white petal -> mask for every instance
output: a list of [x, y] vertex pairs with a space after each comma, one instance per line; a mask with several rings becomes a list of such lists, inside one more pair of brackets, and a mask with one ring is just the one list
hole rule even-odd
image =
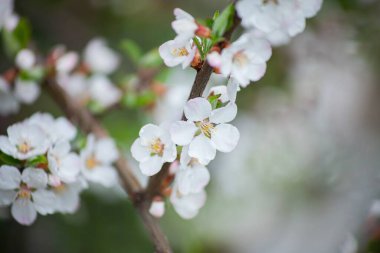
[[171, 142], [171, 139], [170, 142], [164, 142], [164, 150], [162, 158], [163, 162], [172, 162], [176, 159], [177, 155], [177, 151], [176, 146], [175, 144]]
[[204, 119], [209, 117], [211, 113], [212, 107], [211, 109], [211, 105], [207, 99], [200, 97], [196, 98], [195, 98], [188, 101], [184, 108], [184, 112], [187, 119], [191, 121], [201, 121]]
[[11, 204], [15, 199], [17, 195], [17, 192], [13, 190], [0, 190], [0, 206], [7, 206]]
[[38, 189], [43, 188], [47, 186], [48, 178], [46, 172], [41, 169], [30, 168], [26, 168], [22, 173], [21, 177], [22, 181], [28, 185], [29, 187]]
[[163, 163], [162, 158], [156, 155], [150, 157], [146, 160], [140, 163], [140, 169], [143, 174], [147, 176], [151, 176], [156, 174], [161, 170]]
[[26, 104], [30, 104], [34, 102], [38, 97], [40, 94], [40, 87], [36, 82], [32, 81], [27, 81], [19, 79], [17, 79], [15, 83], [15, 89], [14, 94], [17, 99], [21, 102]]
[[34, 206], [37, 212], [38, 212], [43, 215], [50, 214], [54, 212], [56, 205], [56, 198], [53, 192], [52, 191], [44, 190], [38, 190], [32, 193], [32, 194]]
[[120, 61], [119, 57], [116, 52], [109, 48], [104, 40], [97, 38], [95, 38], [88, 43], [84, 52], [84, 60], [85, 62], [93, 72], [104, 74], [109, 74], [116, 70], [118, 66]]
[[145, 160], [149, 158], [150, 154], [149, 150], [146, 146], [142, 146], [141, 143], [141, 139], [139, 138], [135, 140], [133, 144], [132, 143], [131, 151], [133, 158], [140, 162]]
[[165, 203], [162, 201], [152, 201], [149, 211], [150, 214], [155, 217], [159, 218], [163, 216], [165, 212]]
[[66, 183], [71, 183], [75, 181], [80, 171], [81, 161], [78, 155], [73, 153], [71, 153], [61, 160], [60, 168], [58, 174], [62, 181]]
[[13, 204], [11, 208], [11, 213], [15, 220], [21, 224], [24, 225], [31, 225], [35, 220], [37, 216], [37, 213], [35, 209], [33, 204], [29, 198], [18, 198]]
[[215, 127], [211, 135], [211, 139], [215, 146], [218, 151], [225, 152], [231, 152], [236, 146], [239, 140], [240, 136], [239, 132], [237, 128], [229, 124], [220, 124]]
[[21, 180], [21, 176], [20, 172], [16, 167], [5, 165], [1, 166], [0, 167], [0, 189], [5, 190], [12, 190], [18, 188]]
[[204, 161], [204, 160], [208, 160], [210, 161], [214, 159], [216, 154], [216, 150], [211, 141], [211, 140], [206, 137], [202, 134], [194, 138], [194, 140], [190, 143], [189, 148], [189, 154], [190, 156], [198, 159]]
[[144, 126], [140, 129], [139, 135], [141, 139], [141, 144], [144, 145], [148, 145], [155, 139], [159, 137], [160, 137], [161, 131], [160, 127], [156, 126], [158, 125], [150, 124], [148, 124]]
[[237, 113], [237, 107], [235, 103], [229, 102], [226, 106], [213, 110], [210, 117], [210, 122], [218, 124], [221, 123], [226, 123], [231, 121], [236, 117]]
[[181, 146], [188, 145], [194, 137], [195, 134], [198, 129], [193, 122], [189, 121], [177, 121], [172, 124], [170, 129], [170, 133], [172, 141], [176, 144]]
[[186, 168], [185, 170], [181, 170], [178, 174], [177, 176], [178, 184], [178, 189], [180, 193], [186, 195], [192, 193], [196, 193], [201, 192], [208, 183], [209, 183], [210, 177], [209, 170], [208, 172], [207, 168], [201, 165], [199, 165], [192, 168]]
[[118, 175], [114, 167], [110, 166], [102, 166], [100, 167], [96, 167], [91, 170], [86, 170], [85, 176], [88, 180], [93, 182], [98, 183], [106, 187], [109, 187], [116, 186], [118, 182]]
[[223, 63], [221, 55], [217, 52], [214, 51], [207, 55], [207, 60], [210, 66], [214, 68], [219, 68], [221, 67]]
[[19, 68], [27, 70], [31, 68], [35, 64], [36, 58], [34, 53], [29, 49], [22, 49], [17, 55], [15, 60], [16, 62], [16, 64]]
[[100, 161], [106, 164], [110, 164], [116, 161], [119, 155], [115, 142], [110, 138], [101, 138], [103, 139], [99, 139], [96, 143], [94, 153], [95, 151], [95, 157]]
[[235, 103], [238, 90], [239, 90], [239, 85], [237, 81], [235, 79], [231, 78], [230, 79], [227, 85], [227, 91], [228, 97], [230, 101], [231, 102]]

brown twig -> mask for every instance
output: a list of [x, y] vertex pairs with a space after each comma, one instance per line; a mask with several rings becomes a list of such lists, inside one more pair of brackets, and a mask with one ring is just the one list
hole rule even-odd
[[[193, 84], [188, 100], [198, 97], [202, 96], [205, 89], [213, 71], [213, 68], [209, 65], [207, 61], [205, 61], [202, 66], [200, 70], [198, 71]], [[170, 164], [166, 163], [162, 168], [160, 172], [149, 179], [148, 185], [145, 194], [146, 201], [150, 203], [152, 199], [155, 195], [159, 195], [158, 189], [159, 189], [162, 182], [168, 175]], [[230, 40], [232, 35], [235, 30], [240, 24], [241, 20], [235, 10], [233, 22], [231, 26], [225, 33], [223, 37], [227, 40]], [[181, 120], [186, 120], [185, 114], [183, 115]]]
[[[171, 253], [172, 251], [166, 237], [160, 228], [157, 222], [149, 213], [149, 204], [144, 200], [142, 192], [143, 190], [142, 186], [132, 172], [121, 152], [120, 151], [119, 158], [116, 163], [116, 167], [118, 171], [124, 187], [130, 198], [134, 206], [138, 212], [154, 244], [155, 252], [160, 253]], [[63, 110], [67, 117], [83, 131], [87, 133], [93, 133], [96, 137], [101, 138], [109, 136], [107, 130], [94, 117], [89, 111], [74, 100], [55, 82], [54, 77], [50, 77], [45, 80], [44, 86], [54, 100], [60, 107]]]

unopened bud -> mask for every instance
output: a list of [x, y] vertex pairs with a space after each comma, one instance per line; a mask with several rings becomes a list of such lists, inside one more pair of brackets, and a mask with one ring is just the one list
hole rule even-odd
[[195, 33], [197, 36], [205, 38], [210, 38], [211, 36], [211, 30], [209, 28], [202, 25], [198, 24], [198, 28]]
[[163, 216], [165, 212], [165, 204], [161, 197], [158, 196], [153, 199], [153, 200], [150, 207], [149, 212], [151, 215], [157, 218], [159, 218]]

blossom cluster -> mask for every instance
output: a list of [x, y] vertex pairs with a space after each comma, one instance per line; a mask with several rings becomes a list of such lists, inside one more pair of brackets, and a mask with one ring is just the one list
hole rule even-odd
[[114, 186], [119, 182], [116, 171], [112, 165], [118, 157], [118, 152], [112, 139], [107, 138], [97, 139], [92, 135], [88, 135], [86, 143], [83, 147], [77, 147], [74, 141], [77, 135], [77, 130], [66, 118], [62, 117], [55, 119], [49, 114], [37, 113], [27, 119], [8, 127], [6, 136], [0, 136], [0, 206], [11, 206], [11, 214], [16, 221], [24, 225], [30, 225], [36, 220], [37, 214], [45, 215], [57, 212], [64, 213], [74, 213], [79, 206], [79, 193], [88, 187], [88, 182], [98, 183], [106, 187]]
[[[179, 215], [186, 219], [193, 218], [204, 204], [206, 199], [206, 194], [204, 189], [210, 180], [210, 174], [206, 167], [216, 157], [216, 151], [225, 152], [230, 152], [237, 146], [240, 136], [238, 129], [229, 123], [235, 118], [237, 113], [236, 96], [241, 87], [247, 87], [250, 83], [260, 80], [266, 72], [267, 62], [272, 54], [272, 46], [289, 40], [289, 38], [303, 31], [305, 27], [305, 19], [314, 16], [321, 6], [322, 0], [277, 0], [273, 1], [251, 0], [241, 0], [236, 3], [236, 12], [234, 5], [230, 5], [221, 14], [217, 13], [209, 26], [204, 26], [188, 13], [178, 8], [174, 10], [176, 20], [172, 22], [172, 26], [177, 35], [174, 40], [170, 40], [159, 47], [159, 53], [166, 65], [170, 67], [181, 65], [184, 69], [189, 66], [198, 69], [207, 62], [213, 69], [215, 73], [229, 79], [227, 86], [223, 85], [211, 88], [207, 96], [190, 99], [185, 106], [183, 120], [170, 123], [165, 123], [159, 126], [148, 124], [141, 129], [139, 137], [131, 147], [132, 156], [139, 162], [142, 173], [148, 176], [153, 176], [160, 171], [165, 163], [171, 163], [169, 177], [173, 179], [161, 195], [154, 198], [150, 210], [151, 214], [159, 218], [166, 212], [163, 197], [170, 195], [170, 201]], [[236, 41], [230, 42], [228, 38], [223, 37], [228, 30], [234, 17], [237, 13], [241, 19], [245, 30]]]
[[81, 103], [82, 105], [89, 106], [96, 111], [100, 111], [113, 105], [121, 99], [122, 93], [111, 80], [109, 76], [118, 68], [120, 61], [118, 54], [110, 48], [109, 48], [104, 40], [99, 38], [95, 38], [88, 43], [84, 50], [81, 63], [78, 53], [70, 51], [68, 52], [62, 47], [58, 47], [52, 54], [52, 63], [55, 67], [57, 83], [73, 98]]

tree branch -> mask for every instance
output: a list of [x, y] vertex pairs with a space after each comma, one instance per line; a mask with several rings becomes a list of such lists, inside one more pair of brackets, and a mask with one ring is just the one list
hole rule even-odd
[[[142, 194], [143, 188], [132, 172], [131, 168], [128, 165], [122, 153], [119, 150], [119, 158], [116, 163], [116, 167], [122, 181], [124, 189], [125, 189], [134, 206], [138, 212], [153, 242], [155, 248], [155, 252], [160, 253], [171, 253], [172, 251], [166, 237], [160, 228], [157, 222], [149, 213], [149, 204], [144, 199]], [[93, 133], [96, 137], [100, 138], [109, 136], [107, 130], [102, 126], [100, 122], [96, 120], [90, 112], [67, 94], [55, 81], [53, 77], [49, 77], [44, 81], [44, 86], [54, 100], [66, 114], [67, 118], [80, 128], [83, 131], [87, 133]]]
[[[189, 95], [188, 100], [198, 97], [202, 96], [205, 89], [213, 71], [213, 68], [209, 65], [207, 61], [205, 61], [202, 66], [200, 70], [198, 71], [193, 84], [191, 91]], [[168, 175], [169, 171], [170, 163], [167, 163], [162, 167], [161, 171], [152, 177], [150, 177], [148, 185], [146, 189], [145, 196], [146, 200], [150, 203], [152, 199], [155, 195], [160, 194], [159, 190], [162, 182]], [[227, 40], [230, 40], [233, 33], [240, 24], [241, 20], [235, 11], [232, 25], [225, 33], [223, 37]], [[181, 120], [186, 120], [185, 114], [183, 115]]]

